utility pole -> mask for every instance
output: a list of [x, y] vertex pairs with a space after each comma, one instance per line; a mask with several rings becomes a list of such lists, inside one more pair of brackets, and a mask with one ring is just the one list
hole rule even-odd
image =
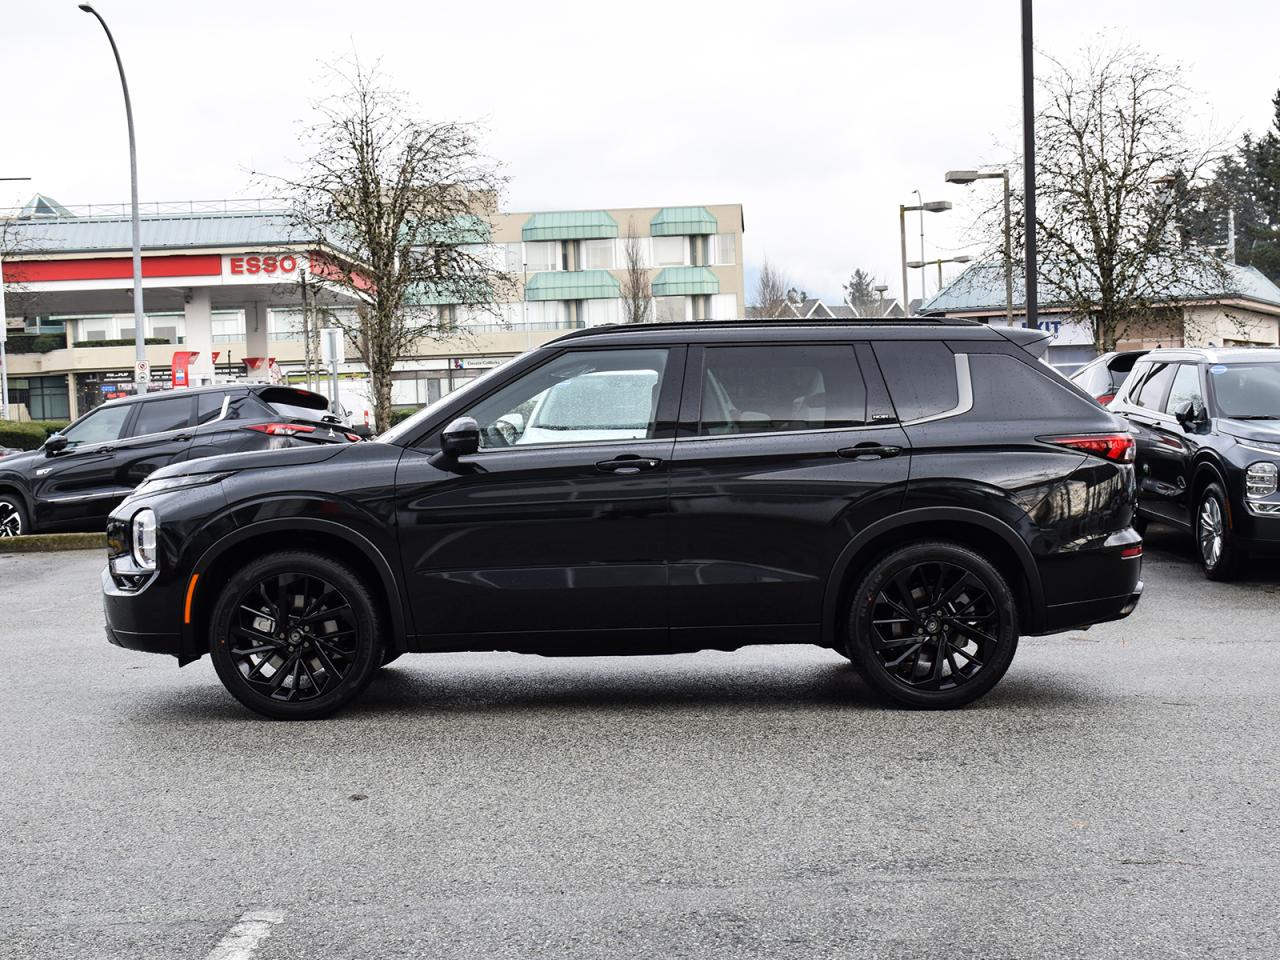
[[1034, 58], [1033, 32], [1033, 0], [1022, 0], [1021, 7], [1022, 33], [1022, 65], [1024, 149], [1024, 179], [1026, 234], [1025, 253], [1025, 286], [1026, 326], [1032, 329], [1038, 327], [1038, 281], [1035, 154]]

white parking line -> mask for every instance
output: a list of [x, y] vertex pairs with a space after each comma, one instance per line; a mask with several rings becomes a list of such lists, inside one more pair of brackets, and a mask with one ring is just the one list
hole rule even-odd
[[263, 940], [270, 934], [272, 926], [281, 923], [283, 919], [283, 912], [271, 910], [255, 910], [245, 913], [209, 954], [207, 960], [249, 960]]

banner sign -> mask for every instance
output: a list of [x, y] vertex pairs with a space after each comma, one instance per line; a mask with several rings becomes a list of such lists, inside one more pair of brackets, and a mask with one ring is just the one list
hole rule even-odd
[[195, 351], [177, 351], [173, 354], [171, 380], [173, 388], [189, 387], [189, 371], [195, 360], [200, 354]]

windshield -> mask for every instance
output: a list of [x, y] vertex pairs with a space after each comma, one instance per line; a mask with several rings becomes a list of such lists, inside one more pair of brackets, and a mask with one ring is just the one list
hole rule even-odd
[[1212, 365], [1208, 371], [1213, 384], [1219, 416], [1240, 419], [1280, 420], [1280, 363], [1257, 363], [1253, 364]]
[[511, 361], [509, 360], [502, 364], [467, 382], [453, 391], [442, 396], [378, 436], [372, 442], [395, 443], [402, 437], [413, 430], [449, 402], [469, 395], [480, 386], [490, 380], [493, 375]]

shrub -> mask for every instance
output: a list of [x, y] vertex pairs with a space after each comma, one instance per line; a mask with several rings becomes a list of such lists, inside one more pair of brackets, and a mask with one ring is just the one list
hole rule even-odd
[[393, 426], [398, 423], [417, 413], [420, 408], [410, 408], [406, 409], [394, 409], [391, 414], [390, 422]]
[[68, 426], [70, 421], [64, 420], [35, 420], [30, 422], [41, 428], [47, 437], [63, 430]]
[[7, 447], [23, 450], [36, 450], [44, 443], [47, 435], [43, 427], [33, 422], [0, 421], [0, 448]]
[[36, 353], [47, 353], [54, 350], [66, 348], [67, 342], [65, 334], [19, 334], [9, 336], [6, 343], [6, 351], [13, 354]]
[[[116, 346], [135, 346], [135, 339], [129, 339], [115, 339], [99, 340], [77, 341], [73, 343], [76, 348], [111, 347]], [[170, 340], [163, 338], [147, 337], [144, 343], [148, 345], [157, 345], [170, 344]]]

